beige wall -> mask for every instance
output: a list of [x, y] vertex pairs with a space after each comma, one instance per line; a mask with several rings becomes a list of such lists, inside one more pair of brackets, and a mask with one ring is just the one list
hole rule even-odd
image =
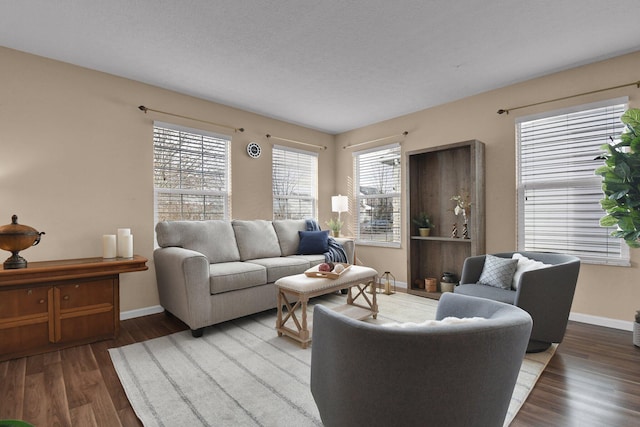
[[[329, 147], [326, 151], [319, 151], [319, 178], [323, 185], [319, 192], [320, 217], [326, 220], [330, 214], [330, 198], [335, 184], [333, 170], [333, 136], [125, 79], [0, 47], [0, 226], [10, 223], [12, 213], [18, 214], [20, 223], [46, 232], [40, 244], [21, 253], [28, 261], [102, 256], [102, 235], [115, 233], [118, 227], [130, 227], [134, 236], [134, 252], [149, 259], [150, 271], [121, 275], [121, 311], [158, 305], [153, 262], [154, 235], [153, 206], [153, 157], [152, 128], [154, 119], [224, 133], [228, 130], [187, 120], [181, 120], [155, 113], [145, 114], [137, 109], [139, 105], [218, 123], [245, 128], [246, 132], [232, 134], [232, 173], [233, 217], [244, 219], [272, 219], [271, 174], [271, 143], [265, 139], [267, 134]], [[264, 154], [257, 160], [246, 155], [246, 146], [251, 140], [260, 143]], [[11, 254], [0, 250], [1, 262]], [[281, 145], [299, 146], [277, 141]]]
[[[638, 81], [640, 66], [640, 52], [573, 69], [464, 99], [345, 133], [337, 136], [337, 146], [342, 146], [409, 131], [402, 145], [403, 153], [421, 148], [474, 139], [482, 140], [486, 145], [486, 249], [488, 253], [512, 250], [516, 249], [515, 119], [521, 116], [628, 95], [630, 106], [640, 107], [640, 89], [632, 86], [601, 93], [514, 111], [507, 115], [497, 115], [497, 109], [513, 107]], [[631, 249], [631, 267], [614, 267], [582, 265], [572, 311], [576, 313], [631, 322], [636, 310], [640, 309], [640, 281], [639, 276], [640, 249]], [[392, 271], [400, 281], [406, 281], [406, 224], [403, 224], [402, 249], [386, 249], [358, 246], [357, 252], [359, 260], [381, 271]], [[337, 190], [346, 193], [353, 178], [349, 156], [338, 157]]]
[[[137, 109], [138, 105], [247, 129], [244, 133], [232, 134], [232, 175], [233, 217], [242, 219], [271, 218], [271, 143], [266, 141], [266, 133], [330, 148], [319, 152], [319, 204], [321, 225], [330, 217], [330, 196], [338, 193], [351, 194], [353, 184], [351, 151], [340, 147], [408, 130], [402, 152], [475, 138], [486, 143], [487, 177], [487, 252], [515, 249], [515, 169], [514, 120], [517, 116], [629, 94], [631, 104], [638, 107], [640, 90], [632, 87], [500, 115], [495, 110], [638, 80], [640, 53], [633, 54], [522, 83], [342, 134], [337, 137], [121, 78], [3, 48], [0, 50], [0, 167], [0, 226], [9, 223], [12, 214], [19, 214], [20, 222], [46, 232], [41, 244], [22, 253], [29, 261], [97, 256], [101, 256], [101, 236], [129, 226], [135, 237], [135, 252], [149, 259], [150, 271], [121, 276], [121, 310], [126, 311], [158, 304], [152, 258], [153, 240], [152, 124], [154, 119], [224, 133], [225, 129], [151, 113], [145, 115]], [[583, 266], [573, 309], [577, 313], [629, 321], [640, 303], [640, 284], [637, 279], [640, 251], [632, 250], [632, 268]], [[406, 281], [406, 247], [403, 239], [401, 250], [358, 246], [358, 258], [381, 271], [392, 271], [399, 281]], [[264, 154], [256, 161], [244, 154], [249, 141], [260, 142]], [[273, 141], [278, 144], [294, 146], [285, 142]]]

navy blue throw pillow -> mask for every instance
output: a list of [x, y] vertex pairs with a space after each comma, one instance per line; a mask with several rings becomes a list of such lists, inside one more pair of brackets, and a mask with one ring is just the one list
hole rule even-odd
[[300, 239], [297, 255], [323, 254], [328, 251], [328, 238], [329, 230], [325, 230], [323, 231], [298, 231]]

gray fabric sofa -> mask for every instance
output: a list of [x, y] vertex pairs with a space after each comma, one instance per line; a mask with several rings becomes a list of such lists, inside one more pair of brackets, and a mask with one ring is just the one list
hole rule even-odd
[[488, 320], [458, 324], [400, 327], [387, 327], [355, 320], [320, 305], [314, 307], [314, 323], [310, 386], [323, 423], [326, 427], [375, 426], [502, 426], [505, 418], [524, 355], [532, 324], [531, 317], [520, 308], [491, 300], [446, 293], [439, 300], [436, 316], [438, 320], [451, 316], [460, 318], [478, 316]]
[[[527, 352], [538, 352], [546, 350], [551, 344], [561, 342], [565, 333], [576, 286], [580, 267], [580, 261], [578, 257], [557, 253], [535, 252], [520, 251], [519, 254], [531, 260], [541, 262], [549, 266], [523, 272], [518, 278], [514, 288], [506, 289], [490, 286], [477, 284], [484, 267], [486, 255], [470, 257], [465, 260], [462, 271], [460, 285], [454, 288], [455, 293], [491, 299], [515, 305], [527, 311], [533, 317], [533, 327]], [[515, 252], [492, 254], [502, 258], [511, 258]]]
[[[297, 255], [300, 240], [298, 231], [306, 231], [306, 220], [262, 220], [242, 221], [209, 220], [205, 221], [164, 221], [156, 225], [158, 247], [154, 252], [154, 260], [160, 303], [164, 309], [187, 324], [195, 337], [202, 335], [204, 327], [276, 307], [276, 290], [274, 282], [282, 277], [302, 273], [307, 269], [326, 260], [322, 253], [303, 255]], [[353, 263], [355, 247], [352, 239], [336, 239], [344, 248], [349, 263]]]

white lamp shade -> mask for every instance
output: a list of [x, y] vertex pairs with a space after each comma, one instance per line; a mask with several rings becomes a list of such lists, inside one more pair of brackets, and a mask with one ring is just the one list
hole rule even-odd
[[332, 201], [332, 212], [347, 212], [348, 210], [348, 197], [346, 196], [339, 195], [337, 196], [333, 196], [331, 197]]

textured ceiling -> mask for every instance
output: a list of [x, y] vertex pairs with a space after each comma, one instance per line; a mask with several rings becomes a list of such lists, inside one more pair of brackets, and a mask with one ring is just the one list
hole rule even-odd
[[252, 0], [107, 0], [0, 0], [0, 45], [124, 77], [335, 134], [525, 80], [640, 49], [639, 0], [414, 0]]

